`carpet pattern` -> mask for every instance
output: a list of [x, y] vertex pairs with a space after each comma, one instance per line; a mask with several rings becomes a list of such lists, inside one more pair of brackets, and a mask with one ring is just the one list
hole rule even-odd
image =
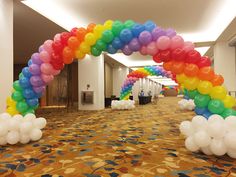
[[26, 145], [8, 146], [0, 147], [0, 176], [13, 177], [92, 177], [165, 177], [174, 176], [187, 177], [236, 176], [236, 160], [232, 159], [227, 156], [220, 157], [208, 156], [201, 153], [191, 153], [184, 148], [184, 137], [180, 136], [178, 126], [182, 120], [191, 119], [194, 114], [190, 111], [180, 111], [177, 106], [178, 98], [170, 97], [158, 99], [158, 102], [147, 105], [138, 106], [133, 110], [122, 111], [107, 109], [100, 111], [89, 111], [69, 112], [57, 110], [58, 111], [45, 111], [38, 114], [46, 117], [48, 121], [43, 137], [40, 141], [31, 143]]

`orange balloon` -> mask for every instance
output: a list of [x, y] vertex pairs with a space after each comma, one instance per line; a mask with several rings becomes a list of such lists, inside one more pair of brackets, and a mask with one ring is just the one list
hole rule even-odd
[[163, 64], [163, 68], [167, 71], [171, 71], [171, 69], [173, 62], [171, 61], [167, 62], [164, 62]]
[[73, 36], [69, 38], [68, 41], [68, 47], [69, 47], [74, 50], [75, 49], [80, 45], [78, 44], [80, 44], [78, 39], [76, 38], [78, 37]]
[[82, 27], [77, 29], [76, 36], [80, 42], [84, 40], [85, 35], [87, 34], [87, 30], [84, 28]]
[[183, 71], [185, 67], [185, 63], [184, 62], [174, 61], [171, 68], [172, 73], [176, 74], [180, 74], [184, 72]]
[[93, 32], [93, 30], [96, 25], [97, 24], [91, 23], [87, 26], [87, 32], [90, 33], [88, 32]]
[[63, 61], [65, 64], [69, 64], [73, 62], [74, 56], [75, 55], [73, 50], [71, 48], [67, 47], [66, 46], [63, 50], [63, 54], [62, 52], [63, 57]]
[[218, 86], [223, 84], [224, 82], [224, 78], [220, 75], [216, 75], [218, 74], [214, 75], [213, 79], [211, 81], [213, 85], [214, 86]]
[[187, 76], [192, 77], [197, 76], [197, 75], [199, 71], [199, 69], [197, 65], [195, 64], [187, 64], [184, 70], [184, 74]]
[[202, 67], [199, 71], [198, 75], [199, 79], [204, 80], [206, 80], [211, 81], [214, 77], [215, 74], [213, 69], [210, 67]]

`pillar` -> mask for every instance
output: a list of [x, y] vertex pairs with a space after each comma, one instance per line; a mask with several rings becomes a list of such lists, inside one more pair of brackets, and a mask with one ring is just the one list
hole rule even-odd
[[0, 0], [0, 62], [1, 60], [0, 69], [0, 113], [5, 111], [6, 105], [6, 98], [11, 95], [13, 80], [13, 0]]
[[[78, 100], [79, 102], [78, 107], [79, 105], [79, 110], [99, 110], [104, 109], [104, 60], [104, 56], [103, 53], [100, 57], [95, 57], [87, 55], [83, 60], [78, 62], [78, 78], [79, 80], [78, 85], [78, 89], [79, 93], [78, 94], [79, 99]], [[94, 103], [92, 104], [82, 104], [81, 101], [81, 92], [84, 91], [94, 91]], [[87, 85], [91, 86], [88, 89]]]

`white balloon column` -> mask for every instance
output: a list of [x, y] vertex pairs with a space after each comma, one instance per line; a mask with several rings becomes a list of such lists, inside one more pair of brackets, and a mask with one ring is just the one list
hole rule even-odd
[[181, 110], [194, 110], [195, 106], [194, 100], [190, 99], [189, 100], [185, 99], [183, 99], [179, 101], [178, 104]]
[[111, 104], [111, 108], [114, 109], [119, 109], [117, 110], [121, 109], [119, 110], [131, 109], [135, 108], [135, 101], [131, 100], [113, 100]]
[[31, 141], [36, 141], [42, 138], [42, 129], [46, 126], [46, 122], [47, 123], [45, 118], [38, 118], [33, 114], [28, 114], [23, 117], [22, 115], [16, 115], [12, 117], [12, 116], [7, 113], [4, 113], [0, 115], [0, 145], [4, 145], [9, 144], [13, 145], [18, 143], [19, 142], [22, 144], [26, 144], [30, 142]]
[[200, 151], [207, 155], [213, 155], [221, 156], [227, 153], [231, 158], [236, 158], [236, 116], [229, 116], [224, 119], [218, 115], [211, 115], [208, 120], [202, 116], [197, 116], [193, 117], [192, 121], [183, 121], [180, 125], [180, 132], [186, 136], [185, 145], [188, 150], [193, 152]]

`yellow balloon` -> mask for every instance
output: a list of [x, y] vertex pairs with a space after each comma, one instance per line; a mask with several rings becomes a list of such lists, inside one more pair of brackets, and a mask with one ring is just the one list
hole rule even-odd
[[16, 102], [10, 97], [8, 97], [7, 100], [7, 105], [11, 107], [15, 107], [16, 106]]
[[199, 81], [200, 80], [196, 77], [187, 77], [185, 81], [184, 82], [184, 87], [188, 90], [193, 90], [197, 88]]
[[211, 98], [215, 99], [219, 99], [222, 100], [226, 97], [227, 93], [227, 91], [225, 87], [223, 86], [217, 86], [213, 87], [210, 93]]
[[212, 91], [211, 90], [213, 87], [212, 83], [208, 81], [200, 81], [197, 88], [200, 93], [203, 94], [208, 94]]
[[84, 42], [83, 41], [80, 45], [79, 49], [82, 53], [86, 53], [85, 54], [90, 52], [90, 46], [88, 45]]
[[19, 112], [15, 109], [17, 108], [12, 107], [8, 107], [6, 111], [8, 113], [12, 116], [17, 115], [15, 114], [19, 114]]
[[112, 27], [113, 21], [111, 20], [107, 20], [104, 24], [104, 28], [108, 30], [112, 29]]
[[96, 42], [96, 38], [94, 34], [92, 33], [87, 33], [85, 36], [85, 40], [84, 38], [85, 43], [86, 43], [91, 46], [92, 44], [93, 46]]
[[81, 50], [76, 50], [75, 55], [76, 58], [80, 60], [82, 60], [85, 56], [86, 54], [80, 51]]
[[179, 84], [183, 84], [187, 77], [186, 78], [185, 74], [181, 73], [183, 74], [180, 74], [176, 75], [176, 79]]
[[236, 101], [235, 98], [229, 95], [226, 95], [223, 101], [225, 107], [227, 108], [231, 108], [235, 105]]
[[105, 31], [105, 29], [103, 25], [99, 24], [95, 26], [94, 29], [94, 35], [99, 38], [102, 36], [103, 31]]

